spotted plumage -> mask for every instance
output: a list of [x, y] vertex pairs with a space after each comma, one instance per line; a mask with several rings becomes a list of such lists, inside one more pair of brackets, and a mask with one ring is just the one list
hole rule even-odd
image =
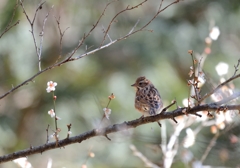
[[155, 115], [159, 113], [163, 106], [163, 104], [161, 98], [161, 97], [158, 91], [151, 82], [151, 81], [147, 79], [144, 76], [142, 77], [137, 78], [136, 82], [132, 85], [130, 85], [136, 88], [135, 104], [135, 108], [143, 114], [144, 116]]

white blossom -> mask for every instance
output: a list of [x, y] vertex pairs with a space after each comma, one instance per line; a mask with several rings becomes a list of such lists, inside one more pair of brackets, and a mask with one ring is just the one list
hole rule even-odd
[[183, 146], [186, 148], [188, 148], [192, 146], [193, 144], [194, 146], [195, 140], [195, 135], [192, 129], [188, 128], [187, 127], [186, 132], [187, 136], [186, 136]]
[[212, 28], [209, 34], [209, 37], [213, 40], [217, 40], [220, 34], [220, 32], [219, 28], [215, 26], [215, 27]]
[[220, 64], [219, 62], [215, 68], [219, 76], [221, 76], [227, 74], [228, 72], [229, 65], [223, 62], [220, 62]]
[[48, 81], [50, 82], [47, 82], [47, 87], [46, 91], [49, 93], [50, 92], [55, 91], [55, 87], [57, 86], [57, 83], [52, 81]]
[[27, 161], [27, 158], [19, 158], [12, 161], [17, 164], [22, 168], [32, 168], [32, 167], [31, 163]]
[[104, 108], [103, 110], [105, 114], [105, 116], [108, 120], [111, 113], [111, 109], [107, 108]]
[[53, 109], [52, 108], [49, 112], [48, 110], [48, 113], [52, 118], [55, 117], [55, 113]]
[[188, 107], [188, 101], [189, 103], [188, 98], [186, 98], [182, 100], [182, 104], [186, 107]]

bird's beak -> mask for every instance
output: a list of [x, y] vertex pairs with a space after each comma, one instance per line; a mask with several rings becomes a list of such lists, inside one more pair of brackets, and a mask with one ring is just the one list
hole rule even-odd
[[135, 83], [130, 86], [134, 87], [136, 86], [136, 85]]

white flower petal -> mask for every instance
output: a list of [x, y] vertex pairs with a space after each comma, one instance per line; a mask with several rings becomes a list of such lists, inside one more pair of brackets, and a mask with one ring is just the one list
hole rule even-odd
[[52, 108], [49, 112], [48, 110], [48, 114], [52, 117], [51, 118], [55, 117], [55, 113], [53, 109]]
[[194, 146], [195, 140], [195, 135], [192, 129], [188, 128], [187, 127], [186, 132], [187, 136], [186, 136], [183, 146], [186, 148], [188, 148], [192, 146], [193, 144]]
[[228, 72], [229, 65], [223, 62], [222, 62], [218, 63], [218, 64], [215, 68], [219, 76], [221, 76], [227, 74]]
[[188, 107], [188, 98], [186, 98], [182, 100], [182, 104], [186, 107]]
[[220, 34], [220, 31], [218, 27], [213, 27], [209, 34], [209, 37], [213, 40], [217, 40]]
[[52, 91], [55, 91], [55, 87], [57, 86], [57, 83], [52, 81], [48, 81], [50, 82], [47, 82], [47, 89], [46, 89], [48, 93]]
[[107, 108], [104, 108], [103, 110], [105, 114], [105, 116], [108, 120], [111, 113], [111, 109]]

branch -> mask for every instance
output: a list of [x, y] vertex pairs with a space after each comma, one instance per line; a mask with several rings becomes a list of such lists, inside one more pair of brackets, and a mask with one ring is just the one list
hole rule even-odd
[[6, 27], [6, 28], [0, 36], [0, 38], [8, 31], [13, 27], [19, 24], [20, 22], [20, 20], [17, 21], [17, 22], [10, 26]]
[[112, 1], [107, 4], [104, 9], [102, 13], [96, 22], [86, 35], [84, 34], [82, 38], [79, 42], [76, 48], [71, 52], [70, 56], [66, 57], [68, 58], [64, 60], [66, 61], [74, 61], [69, 59], [71, 59], [71, 58], [76, 52], [83, 44], [85, 40], [86, 40], [89, 35], [90, 37], [90, 35], [97, 26], [104, 15], [107, 8], [110, 4], [117, 1], [117, 0], [113, 1]]
[[65, 33], [69, 28], [68, 26], [62, 33], [62, 31], [60, 27], [60, 16], [58, 19], [55, 17], [57, 23], [60, 36], [60, 48], [59, 57], [56, 62], [59, 60], [62, 55], [62, 45], [63, 37]]
[[145, 167], [157, 168], [161, 168], [159, 166], [153, 163], [145, 156], [133, 145], [130, 145], [130, 149], [132, 150], [133, 154], [134, 155], [141, 159], [145, 164]]
[[28, 84], [29, 82], [33, 81], [33, 79], [44, 72], [49, 70], [55, 67], [54, 65], [52, 66], [51, 66], [37, 73], [31, 77], [15, 87], [14, 87], [10, 90], [4, 94], [0, 96], [0, 100], [1, 99], [5, 97], [14, 91], [23, 86]]
[[[40, 41], [40, 47], [37, 46], [37, 44], [34, 32], [34, 24], [38, 11], [42, 9], [42, 5], [46, 2], [45, 1], [39, 4], [36, 10], [32, 21], [30, 19], [26, 12], [25, 8], [23, 4], [23, 0], [18, 1], [20, 2], [20, 6], [22, 7], [23, 11], [23, 12], [25, 15], [31, 27], [30, 33], [32, 34], [33, 39], [35, 48], [39, 63], [39, 71], [41, 71], [41, 53], [43, 38], [43, 32], [40, 33], [40, 37], [41, 35], [42, 37]], [[45, 23], [47, 19], [49, 13], [48, 13], [45, 18], [43, 24], [42, 32], [44, 29]]]
[[[130, 36], [141, 31], [149, 25], [160, 13], [172, 5], [177, 3], [180, 1], [178, 0], [177, 0], [173, 2], [168, 5], [161, 10], [158, 11], [157, 14], [154, 15], [152, 19], [143, 26], [137, 30], [133, 31], [133, 30], [132, 28], [128, 34], [113, 41], [112, 41], [105, 45], [99, 47], [87, 53], [81, 55], [71, 59], [68, 61], [72, 61], [77, 60], [86, 56], [94, 53], [98, 51], [108, 47], [113, 44], [122, 40], [124, 40]], [[138, 22], [133, 26], [135, 27]], [[105, 34], [107, 33], [106, 31]], [[1, 96], [0, 98], [1, 100]]]
[[[153, 16], [154, 17], [141, 28], [137, 30], [133, 31], [131, 30], [132, 32], [127, 34], [124, 36], [112, 41], [107, 44], [97, 48], [93, 50], [73, 58], [72, 57], [76, 52], [83, 44], [86, 39], [92, 32], [96, 27], [103, 16], [108, 6], [113, 2], [115, 2], [116, 1], [109, 2], [104, 9], [102, 13], [92, 28], [86, 35], [84, 34], [82, 39], [80, 41], [76, 48], [72, 51], [68, 57], [63, 60], [59, 62], [56, 62], [52, 65], [40, 71], [31, 77], [20, 84], [14, 87], [7, 92], [0, 96], [0, 100], [19, 88], [29, 83], [30, 82], [35, 78], [44, 72], [48, 71], [49, 70], [62, 65], [68, 62], [77, 60], [84, 57], [95, 53], [96, 52], [108, 47], [119, 41], [124, 40], [130, 36], [136, 33], [141, 31], [149, 25], [158, 15], [160, 13], [172, 5], [179, 2], [179, 0], [176, 0], [157, 12], [157, 14]], [[27, 18], [30, 23], [32, 22], [30, 20], [27, 14], [26, 16]], [[43, 4], [42, 2], [38, 8]]]
[[230, 78], [224, 82], [220, 84], [214, 89], [204, 96], [202, 98], [200, 101], [201, 102], [206, 99], [206, 98], [210, 96], [214, 93], [219, 89], [231, 81], [233, 81], [235, 79], [240, 77], [240, 74], [236, 75], [235, 75]]
[[13, 27], [17, 25], [18, 23], [19, 25], [20, 20], [19, 20], [13, 24], [12, 24], [14, 17], [16, 13], [16, 11], [19, 5], [18, 2], [18, 0], [16, 0], [16, 4], [13, 10], [13, 13], [10, 21], [3, 32], [2, 33], [1, 35], [0, 33], [0, 38], [8, 31]]
[[200, 162], [203, 163], [206, 158], [213, 147], [214, 145], [215, 147], [216, 141], [220, 135], [218, 132], [216, 135], [215, 133], [215, 135], [211, 140], [204, 153], [201, 158]]
[[[56, 146], [56, 142], [53, 142], [49, 143], [36, 147], [31, 147], [31, 148], [16, 152], [0, 157], [0, 163], [1, 163], [13, 160], [19, 158], [24, 157], [35, 154], [44, 152], [45, 151], [55, 149], [61, 147], [62, 147], [75, 143], [80, 143], [85, 140], [95, 137], [101, 136], [105, 136], [111, 133], [114, 133], [134, 128], [138, 127], [138, 126], [166, 119], [172, 119], [172, 117], [176, 117], [181, 116], [186, 114], [183, 112], [186, 108], [186, 107], [182, 107], [170, 112], [166, 112], [162, 111], [161, 113], [154, 116], [150, 116], [129, 121], [118, 124], [111, 125], [107, 127], [103, 128], [95, 129], [92, 130], [73, 137], [71, 137], [61, 140], [58, 141], [58, 146]], [[229, 110], [240, 110], [240, 105], [230, 105], [218, 106], [213, 103], [211, 104], [207, 104], [193, 107], [193, 108], [188, 110], [187, 113], [195, 115], [197, 112], [204, 111], [216, 111], [220, 109], [224, 109], [226, 108]]]
[[239, 69], [240, 68], [238, 68], [240, 64], [240, 60], [239, 58], [237, 65], [234, 65], [235, 71], [232, 77], [234, 77]]
[[104, 37], [102, 41], [100, 46], [102, 46], [106, 38], [106, 36], [107, 36], [112, 24], [118, 16], [119, 15], [125, 12], [125, 11], [132, 10], [136, 8], [137, 8], [142, 5], [149, 0], [144, 0], [144, 1], [132, 7], [127, 6], [124, 10], [122, 10], [115, 15], [110, 22], [108, 26], [106, 31], [105, 32]]
[[[174, 4], [178, 3], [181, 0], [175, 0], [175, 1], [171, 3], [162, 9], [161, 10], [162, 2], [161, 0], [160, 5], [158, 12], [157, 10], [157, 12], [145, 25], [138, 29], [139, 30], [133, 31], [131, 30], [128, 34], [123, 37], [118, 39], [118, 41], [123, 40], [121, 39], [125, 39], [131, 35], [132, 35], [140, 31], [142, 31], [162, 12], [166, 9]], [[125, 10], [118, 12], [120, 13], [116, 14], [110, 22], [110, 23], [105, 33], [104, 38], [100, 46], [100, 48], [101, 48], [106, 38], [107, 34], [110, 29], [111, 25], [116, 17], [120, 14], [130, 9], [131, 9], [131, 10], [136, 8], [145, 3], [148, 0], [146, 0], [137, 5], [130, 8], [128, 6]]]
[[[46, 15], [44, 20], [43, 21], [42, 31], [40, 32], [39, 36], [41, 37], [39, 46], [37, 54], [38, 55], [39, 67], [39, 71], [41, 71], [41, 60], [42, 50], [43, 42], [44, 30], [46, 22], [48, 18], [49, 14], [53, 8], [55, 6], [52, 6], [48, 13]], [[33, 35], [33, 32], [32, 33]]]

